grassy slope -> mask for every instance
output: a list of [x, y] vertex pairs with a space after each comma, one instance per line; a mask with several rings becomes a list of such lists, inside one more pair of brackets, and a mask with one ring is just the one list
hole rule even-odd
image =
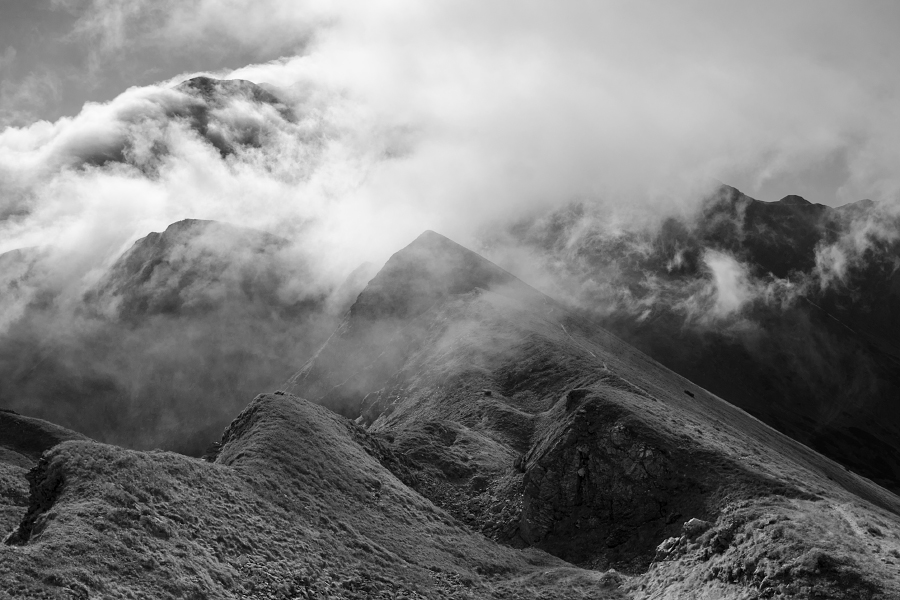
[[42, 420], [24, 416], [7, 410], [0, 410], [0, 531], [2, 535], [14, 528], [24, 515], [28, 494], [28, 486], [24, 476], [40, 457], [43, 452], [62, 441], [87, 439], [81, 434]]
[[0, 546], [0, 597], [209, 598], [279, 598], [510, 597], [614, 598], [616, 578], [574, 568], [537, 550], [516, 551], [484, 539], [404, 485], [365, 450], [378, 448], [358, 426], [322, 408], [287, 395], [257, 397], [227, 430], [221, 452], [213, 464], [166, 452], [138, 452], [90, 442], [67, 442], [48, 452], [33, 483], [31, 511], [19, 531], [19, 544]]

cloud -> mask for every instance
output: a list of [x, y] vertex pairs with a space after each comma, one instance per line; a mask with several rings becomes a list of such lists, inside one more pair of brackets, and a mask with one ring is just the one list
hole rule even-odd
[[15, 48], [9, 45], [0, 55], [0, 73], [7, 69], [12, 65], [15, 60], [17, 52]]
[[[213, 219], [274, 232], [292, 241], [291, 251], [311, 269], [285, 286], [296, 298], [334, 288], [359, 262], [380, 262], [428, 228], [475, 248], [487, 244], [529, 282], [603, 313], [653, 319], [663, 306], [699, 327], [741, 324], [749, 307], [789, 302], [806, 283], [761, 277], [733, 253], [674, 244], [657, 270], [645, 264], [658, 257], [653, 238], [671, 215], [689, 218], [718, 178], [754, 192], [775, 189], [796, 173], [818, 173], [834, 163], [835, 201], [870, 197], [890, 205], [900, 195], [900, 115], [896, 10], [892, 5], [848, 5], [834, 2], [753, 4], [612, 2], [296, 2], [292, 0], [161, 1], [58, 0], [56, 5], [79, 14], [67, 43], [89, 48], [88, 81], [118, 72], [138, 81], [172, 63], [192, 72], [124, 91], [109, 102], [86, 104], [78, 114], [48, 122], [30, 118], [36, 106], [68, 82], [39, 74], [0, 87], [0, 149], [0, 251], [49, 246], [38, 286], [20, 282], [28, 273], [12, 273], [17, 292], [0, 310], [2, 328], [49, 283], [61, 312], [35, 329], [40, 340], [61, 339], [59, 377], [102, 367], [125, 390], [139, 418], [149, 381], [172, 381], [172, 389], [190, 389], [175, 376], [203, 350], [238, 351], [249, 335], [239, 325], [224, 336], [219, 316], [190, 331], [177, 322], [152, 322], [164, 342], [145, 349], [145, 330], [119, 332], [70, 318], [78, 301], [136, 239], [185, 218]], [[875, 220], [846, 239], [819, 248], [819, 278], [837, 280], [880, 234]], [[254, 101], [252, 94], [232, 93], [222, 103], [175, 86], [199, 74], [253, 81], [274, 92], [285, 107]], [[562, 247], [522, 249], [501, 239], [511, 224], [532, 219], [564, 230]], [[282, 363], [292, 363], [299, 338], [275, 323]], [[237, 363], [223, 361], [207, 374], [238, 376]], [[83, 340], [108, 350], [98, 367]], [[575, 205], [585, 212], [555, 222], [559, 209]], [[183, 343], [176, 354], [164, 341], [170, 334]], [[620, 260], [590, 262], [607, 252]], [[225, 389], [234, 382], [213, 377]]]
[[70, 41], [85, 42], [90, 45], [89, 63], [93, 72], [107, 68], [113, 62], [127, 64], [127, 59], [150, 49], [168, 55], [177, 55], [187, 51], [199, 52], [207, 56], [248, 52], [257, 59], [265, 59], [298, 52], [316, 28], [326, 25], [331, 11], [325, 3], [314, 1], [263, 0], [255, 2], [235, 0], [136, 0], [125, 2], [114, 0], [55, 0], [54, 5], [76, 14], [77, 19], [69, 36]]
[[839, 193], [855, 201], [861, 194], [893, 202], [900, 187], [895, 171], [900, 113], [893, 57], [900, 59], [900, 46], [887, 39], [876, 48], [859, 43], [874, 31], [888, 31], [886, 9], [832, 6], [831, 12], [800, 5], [728, 9], [695, 1], [679, 7], [634, 2], [572, 2], [550, 8], [540, 3], [350, 3], [239, 2], [61, 2], [57, 4], [81, 12], [73, 37], [95, 41], [98, 64], [157, 49], [173, 53], [236, 44], [266, 57], [285, 51], [283, 58], [210, 74], [275, 86], [298, 118], [290, 123], [264, 106], [244, 101], [210, 109], [211, 122], [229, 135], [257, 126], [265, 136], [225, 156], [180, 115], [197, 102], [170, 88], [182, 77], [126, 91], [108, 104], [87, 104], [78, 116], [10, 128], [0, 133], [0, 171], [5, 213], [19, 215], [0, 224], [0, 250], [55, 241], [76, 252], [89, 239], [94, 264], [107, 262], [134, 238], [183, 217], [205, 217], [256, 226], [293, 237], [318, 258], [323, 273], [345, 273], [361, 260], [384, 257], [428, 227], [473, 246], [493, 226], [579, 200], [596, 204], [611, 223], [688, 213], [710, 187], [710, 178], [750, 181], [750, 193], [785, 173], [801, 171], [839, 153], [848, 171]]
[[847, 225], [846, 230], [838, 239], [832, 242], [823, 242], [816, 246], [814, 276], [818, 289], [825, 289], [831, 286], [847, 284], [852, 272], [866, 266], [877, 255], [893, 257], [895, 270], [900, 262], [890, 248], [900, 240], [900, 216], [897, 205], [884, 204], [869, 207], [864, 211], [856, 211], [846, 216]]
[[[0, 74], [5, 75], [0, 82], [0, 127], [19, 125], [27, 125], [33, 121], [41, 108], [56, 100], [59, 95], [59, 80], [51, 73], [46, 71], [32, 72], [20, 78], [6, 77], [4, 72], [3, 57], [0, 57]], [[6, 64], [11, 64], [15, 58], [15, 50], [10, 48], [6, 51], [13, 50], [11, 57]]]
[[703, 261], [712, 274], [712, 281], [715, 291], [715, 301], [712, 312], [714, 316], [722, 317], [730, 315], [738, 311], [756, 295], [750, 281], [750, 277], [747, 269], [731, 256], [725, 253], [713, 250], [707, 250], [704, 254]]

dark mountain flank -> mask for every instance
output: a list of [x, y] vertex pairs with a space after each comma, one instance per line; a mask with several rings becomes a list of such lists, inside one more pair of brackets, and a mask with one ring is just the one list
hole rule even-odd
[[[766, 576], [758, 572], [761, 547], [782, 548], [776, 539], [785, 529], [762, 541], [733, 545], [731, 536], [739, 529], [761, 527], [756, 520], [763, 512], [791, 525], [792, 560], [800, 560], [817, 545], [810, 528], [844, 527], [837, 506], [846, 501], [896, 523], [898, 497], [855, 475], [682, 378], [602, 329], [596, 322], [568, 310], [471, 252], [429, 231], [391, 259], [363, 293], [330, 341], [286, 386], [291, 392], [339, 409], [421, 467], [420, 478], [412, 484], [421, 493], [491, 539], [517, 547], [536, 546], [581, 566], [640, 574], [661, 558], [659, 544], [679, 536], [690, 518], [701, 519], [712, 533], [704, 539], [713, 546], [681, 541], [691, 548], [678, 563], [724, 596], [761, 585]], [[814, 585], [835, 593], [846, 583], [844, 574], [833, 573]], [[753, 554], [753, 574], [731, 572], [737, 566], [727, 561]], [[781, 576], [784, 585], [807, 576], [799, 573]], [[875, 589], [881, 584], [859, 580], [860, 590]], [[770, 577], [765, 583], [785, 592], [802, 588], [781, 587]], [[650, 580], [669, 565], [650, 568]], [[815, 513], [816, 526], [801, 515]], [[834, 546], [833, 553], [856, 552]]]
[[[666, 219], [657, 230], [608, 234], [585, 208], [576, 206], [547, 220], [520, 223], [511, 235], [543, 257], [553, 270], [574, 282], [578, 303], [598, 318], [607, 329], [680, 374], [850, 468], [897, 492], [900, 485], [900, 321], [900, 220], [868, 200], [834, 209], [790, 195], [777, 202], [761, 202], [725, 185], [691, 217]], [[732, 280], [747, 297], [738, 312], [725, 316], [711, 316], [716, 298], [707, 292], [715, 276], [707, 261], [711, 252], [730, 257], [745, 270]]]
[[45, 451], [64, 441], [73, 440], [83, 440], [88, 439], [81, 434], [42, 420], [21, 415], [8, 409], [0, 409], [0, 451], [6, 453], [0, 456], [0, 461], [21, 466], [29, 466], [38, 460]]

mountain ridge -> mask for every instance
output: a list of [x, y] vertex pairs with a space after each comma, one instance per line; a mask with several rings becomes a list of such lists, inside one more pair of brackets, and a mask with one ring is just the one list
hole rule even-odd
[[607, 329], [691, 380], [859, 472], [896, 491], [900, 489], [900, 431], [894, 426], [897, 405], [900, 326], [900, 276], [893, 267], [900, 245], [878, 232], [900, 231], [900, 221], [868, 200], [837, 209], [817, 204], [761, 202], [725, 184], [702, 202], [695, 215], [666, 218], [658, 228], [608, 233], [601, 217], [583, 206], [560, 211], [541, 221], [524, 221], [506, 232], [510, 244], [530, 252], [585, 313], [593, 313]]
[[900, 556], [900, 498], [791, 439], [666, 368], [601, 327], [594, 319], [567, 309], [476, 254], [432, 233], [397, 253], [357, 297], [358, 303], [294, 384], [319, 393], [305, 400], [282, 391], [256, 397], [227, 427], [215, 452], [200, 460], [165, 452], [139, 452], [91, 442], [67, 441], [47, 451], [29, 477], [29, 493], [17, 528], [0, 548], [0, 581], [16, 595], [126, 596], [139, 590], [157, 597], [395, 597], [722, 598], [773, 597], [888, 598], [900, 593], [900, 567], [889, 557]]

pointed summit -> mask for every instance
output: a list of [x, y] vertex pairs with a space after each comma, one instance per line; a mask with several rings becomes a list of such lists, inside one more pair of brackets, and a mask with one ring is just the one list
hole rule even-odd
[[285, 108], [281, 102], [273, 93], [250, 81], [238, 79], [223, 80], [202, 76], [198, 76], [178, 84], [175, 89], [201, 98], [206, 102], [215, 106], [220, 106], [228, 102], [231, 98], [242, 97], [254, 102], [270, 104], [278, 108]]
[[813, 204], [801, 196], [793, 194], [784, 197], [777, 202], [777, 204], [792, 206], [810, 206]]
[[488, 260], [430, 229], [422, 234], [408, 246], [393, 255], [360, 295], [351, 309], [353, 317], [376, 318], [392, 317], [407, 318], [418, 315], [440, 300], [450, 295], [467, 293], [476, 289], [486, 289], [502, 284], [511, 285], [523, 290], [530, 288], [515, 277]]
[[284, 390], [328, 406], [342, 414], [354, 418], [361, 415], [364, 390], [376, 389], [392, 376], [408, 357], [408, 352], [419, 344], [428, 327], [428, 315], [440, 310], [455, 299], [484, 290], [517, 301], [544, 303], [553, 301], [511, 274], [474, 252], [433, 231], [426, 231], [406, 247], [394, 254], [360, 294], [339, 328], [320, 351], [285, 385]]

